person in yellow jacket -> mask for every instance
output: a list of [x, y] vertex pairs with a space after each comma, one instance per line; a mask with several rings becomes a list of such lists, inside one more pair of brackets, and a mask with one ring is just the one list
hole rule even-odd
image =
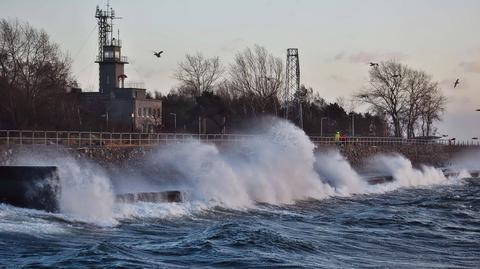
[[338, 130], [335, 135], [335, 142], [339, 142], [341, 137], [340, 133]]

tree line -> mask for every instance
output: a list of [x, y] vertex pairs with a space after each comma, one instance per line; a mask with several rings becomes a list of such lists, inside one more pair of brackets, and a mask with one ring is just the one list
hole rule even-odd
[[[229, 66], [223, 66], [218, 57], [207, 58], [201, 52], [194, 55], [187, 54], [184, 61], [179, 64], [174, 76], [181, 84], [163, 98], [166, 111], [164, 121], [168, 126], [171, 120], [170, 113], [184, 116], [182, 128], [192, 131], [200, 124], [195, 122], [198, 117], [211, 119], [215, 123], [219, 122], [218, 116], [228, 117], [231, 131], [243, 126], [241, 122], [248, 119], [272, 115], [280, 117], [285, 113], [283, 90], [285, 86], [284, 62], [270, 53], [263, 47], [257, 45], [253, 48], [248, 48], [237, 53]], [[369, 112], [365, 114], [345, 111], [342, 104], [335, 103], [329, 104], [315, 91], [302, 85], [294, 95], [293, 103], [302, 105], [304, 130], [310, 134], [318, 134], [322, 133], [330, 135], [338, 131], [350, 135], [365, 136], [392, 136], [413, 138], [419, 136], [428, 137], [435, 133], [434, 123], [440, 120], [445, 110], [446, 99], [439, 89], [438, 83], [432, 80], [431, 76], [420, 70], [416, 70], [395, 61], [385, 61], [373, 66], [369, 73], [369, 84], [353, 96], [354, 100], [370, 105]], [[209, 130], [220, 132], [225, 126], [221, 124], [212, 124]], [[215, 102], [211, 101], [204, 104], [208, 98], [216, 98]]]
[[75, 85], [71, 71], [71, 60], [62, 53], [58, 45], [52, 42], [45, 31], [36, 29], [27, 23], [23, 23], [17, 20], [0, 19], [0, 128], [5, 129], [66, 129], [75, 128], [75, 121], [71, 120], [77, 116], [77, 110], [78, 106], [74, 105], [75, 101], [65, 89]]
[[[251, 126], [252, 119], [262, 120], [271, 117], [282, 117], [285, 112], [283, 91], [285, 86], [285, 68], [283, 59], [275, 56], [259, 45], [237, 52], [230, 64], [224, 65], [218, 57], [205, 57], [202, 53], [188, 54], [179, 64], [173, 75], [180, 83], [164, 96], [158, 92], [148, 94], [147, 98], [154, 98], [163, 100], [161, 132], [187, 132], [230, 133], [242, 131]], [[62, 52], [58, 44], [52, 42], [45, 31], [36, 29], [24, 21], [0, 19], [0, 129], [82, 130], [81, 111], [77, 94], [70, 94], [69, 89], [77, 86], [71, 71], [71, 59]], [[370, 85], [353, 97], [360, 101], [371, 105], [368, 114], [345, 110], [343, 102], [327, 103], [317, 91], [303, 84], [293, 96], [293, 103], [302, 105], [304, 130], [309, 134], [330, 136], [339, 131], [347, 135], [366, 136], [406, 135], [410, 137], [418, 135], [428, 136], [434, 132], [433, 122], [440, 120], [445, 104], [445, 97], [441, 95], [437, 84], [425, 73], [395, 62], [385, 62], [370, 70]], [[92, 131], [105, 130], [104, 119], [98, 119], [98, 126], [90, 126]]]

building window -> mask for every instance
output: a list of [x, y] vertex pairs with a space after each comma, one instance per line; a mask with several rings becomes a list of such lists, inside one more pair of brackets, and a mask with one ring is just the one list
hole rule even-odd
[[141, 113], [141, 108], [138, 108], [138, 116], [141, 117], [142, 116]]
[[144, 106], [143, 111], [143, 113], [144, 117], [148, 117], [146, 108]]
[[110, 58], [113, 58], [113, 52], [111, 51], [105, 51], [104, 54], [104, 58], [108, 58], [106, 59]]
[[150, 117], [154, 116], [153, 115], [152, 112], [152, 108], [148, 108], [148, 112]]

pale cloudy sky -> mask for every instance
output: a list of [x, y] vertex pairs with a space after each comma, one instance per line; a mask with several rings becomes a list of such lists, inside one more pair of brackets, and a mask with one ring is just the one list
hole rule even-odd
[[[441, 83], [445, 95], [449, 98], [448, 109], [440, 128], [440, 133], [464, 139], [480, 135], [480, 112], [473, 112], [480, 104], [480, 0], [255, 0], [182, 0], [144, 1], [110, 0], [111, 4], [121, 20], [116, 21], [123, 43], [123, 53], [129, 57], [131, 64], [125, 69], [130, 81], [143, 81], [148, 89], [166, 92], [177, 83], [172, 77], [173, 71], [186, 53], [201, 52], [208, 56], [219, 56], [225, 65], [229, 64], [237, 51], [256, 44], [264, 46], [276, 56], [284, 58], [288, 47], [299, 47], [302, 78], [302, 83], [312, 87], [329, 101], [333, 101], [340, 96], [348, 100], [352, 94], [366, 84], [368, 76], [367, 62], [396, 59], [415, 68], [423, 69]], [[96, 90], [98, 82], [98, 68], [94, 62], [97, 46], [97, 33], [94, 13], [96, 5], [104, 6], [107, 1], [99, 0], [74, 1], [70, 0], [0, 0], [0, 18], [19, 18], [47, 31], [51, 36], [74, 59], [73, 68], [76, 77], [84, 89]], [[152, 49], [166, 51], [161, 60], [152, 56]], [[458, 76], [462, 80], [460, 86], [454, 90], [451, 85]]]

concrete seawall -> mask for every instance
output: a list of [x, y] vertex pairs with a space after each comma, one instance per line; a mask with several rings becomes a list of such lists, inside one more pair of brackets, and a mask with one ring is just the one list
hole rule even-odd
[[[437, 166], [443, 166], [449, 164], [450, 159], [461, 152], [475, 149], [479, 147], [438, 145], [388, 145], [380, 146], [344, 144], [342, 145], [318, 145], [315, 151], [320, 152], [334, 149], [338, 149], [353, 166], [360, 167], [371, 157], [378, 154], [400, 154], [405, 156], [412, 161], [413, 165], [425, 164]], [[162, 146], [142, 147], [106, 147], [84, 148], [69, 149], [38, 145], [39, 146], [22, 146], [4, 147], [0, 148], [0, 164], [12, 164], [12, 160], [17, 154], [22, 153], [35, 152], [40, 153], [44, 151], [58, 151], [65, 152], [77, 158], [85, 158], [93, 160], [103, 166], [118, 165], [126, 164], [135, 165], [136, 162], [142, 162], [144, 156], [154, 150], [161, 150]], [[229, 147], [224, 145], [219, 148], [220, 150], [224, 147]]]
[[[360, 167], [370, 158], [378, 154], [400, 154], [408, 158], [415, 165], [425, 164], [435, 166], [444, 166], [449, 164], [452, 158], [462, 152], [470, 149], [469, 147], [457, 146], [435, 145], [391, 145], [379, 146], [357, 145], [339, 145], [341, 146], [336, 146], [342, 154], [353, 166]], [[320, 151], [325, 150], [329, 147], [320, 146], [317, 150]]]

